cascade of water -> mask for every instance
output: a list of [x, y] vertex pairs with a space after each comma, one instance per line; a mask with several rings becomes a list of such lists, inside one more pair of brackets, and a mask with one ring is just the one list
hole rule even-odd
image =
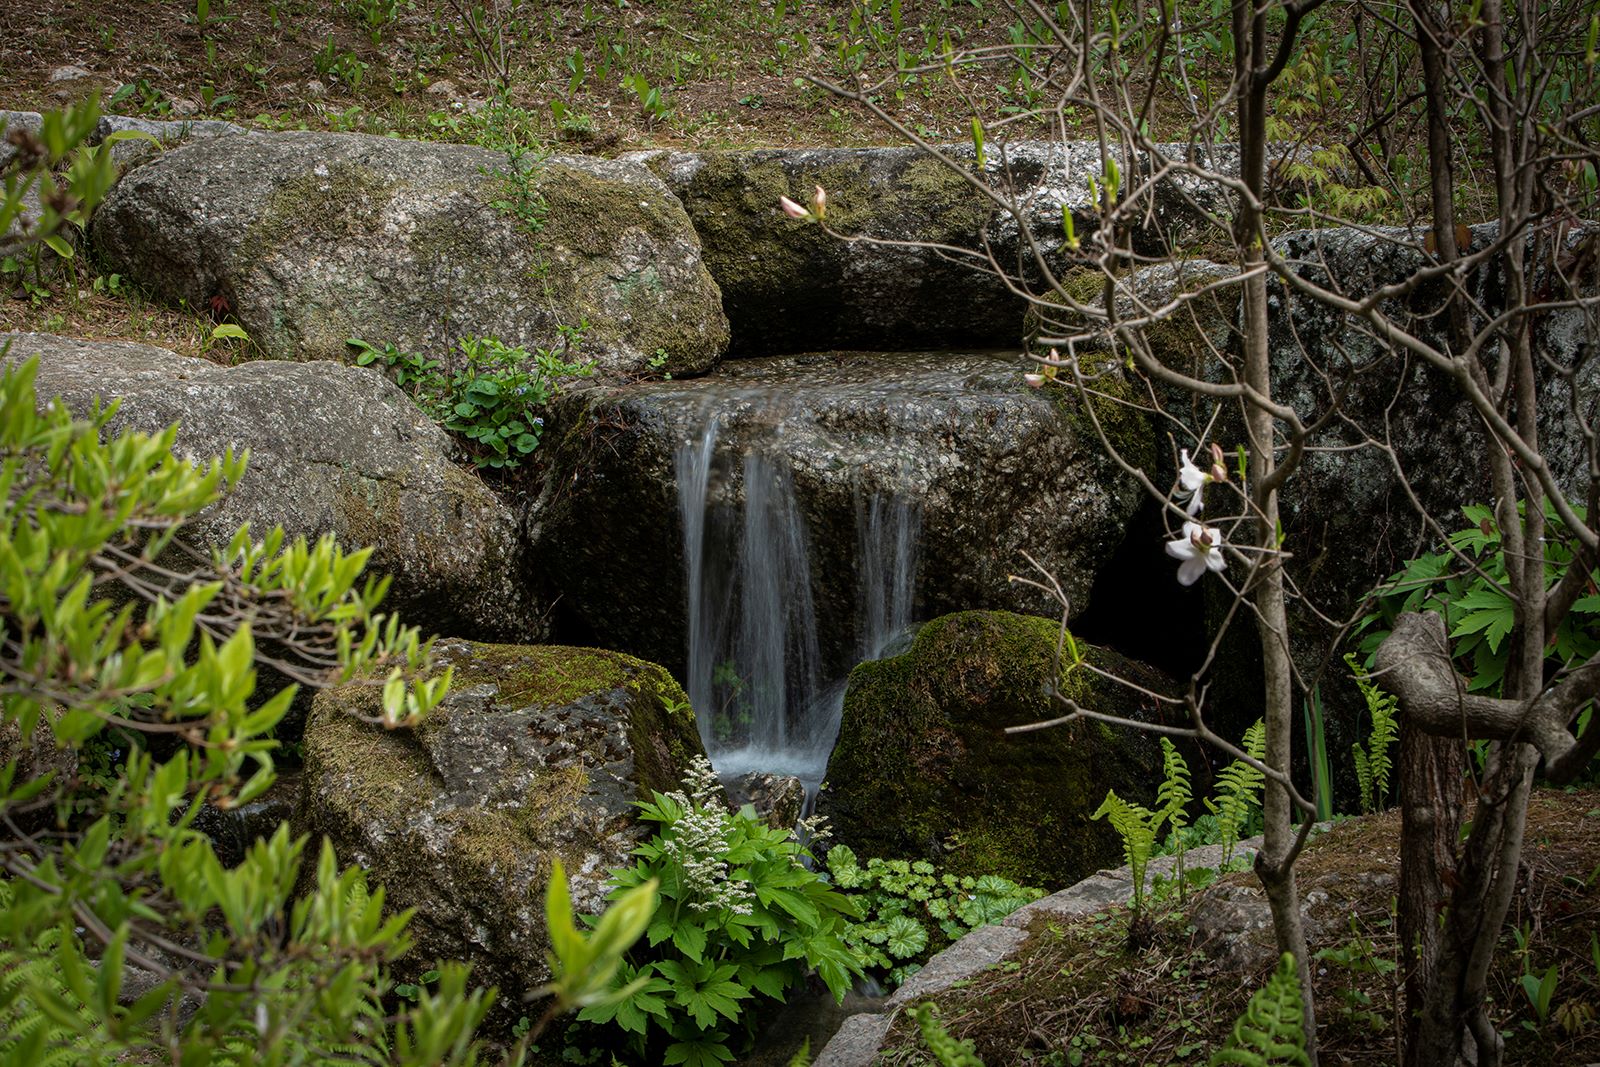
[[712, 742], [709, 732], [711, 700], [710, 682], [715, 668], [717, 633], [724, 612], [707, 610], [705, 575], [706, 547], [712, 465], [719, 428], [719, 418], [712, 412], [698, 438], [679, 445], [675, 453], [675, 476], [684, 541], [687, 598], [688, 650], [686, 688], [692, 706], [698, 710], [702, 740], [709, 752]]
[[858, 502], [857, 519], [861, 617], [857, 629], [857, 659], [877, 658], [905, 633], [911, 622], [920, 516], [913, 502], [905, 497], [875, 493], [863, 504]]
[[[909, 625], [912, 610], [919, 515], [911, 501], [883, 493], [861, 493], [856, 506], [857, 553], [855, 619], [818, 619], [809, 534], [786, 461], [759, 449], [738, 457], [718, 451], [721, 426], [713, 414], [696, 437], [681, 444], [675, 456], [688, 592], [688, 693], [699, 715], [703, 741], [719, 772], [727, 778], [754, 771], [796, 775], [814, 796], [838, 730], [845, 679], [826, 677], [818, 642], [819, 624], [832, 631], [854, 625], [856, 659], [874, 658]], [[737, 475], [742, 483], [742, 507], [727, 484]]]

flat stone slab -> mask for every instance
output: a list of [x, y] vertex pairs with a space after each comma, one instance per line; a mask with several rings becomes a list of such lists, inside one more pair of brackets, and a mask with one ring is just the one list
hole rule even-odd
[[[1017, 957], [1029, 938], [1027, 928], [1040, 917], [1076, 919], [1124, 905], [1132, 894], [1132, 871], [1127, 866], [1098, 872], [1070, 887], [1020, 908], [999, 925], [982, 927], [966, 935], [933, 958], [889, 997], [880, 1013], [859, 1013], [848, 1018], [814, 1061], [815, 1067], [872, 1067], [899, 1009], [949, 989], [959, 981]], [[1188, 850], [1182, 858], [1186, 871], [1217, 866], [1223, 861], [1223, 845], [1209, 845]], [[1149, 861], [1145, 879], [1153, 884], [1156, 877], [1171, 877], [1178, 857], [1164, 856]], [[1236, 843], [1232, 853], [1252, 858], [1263, 842], [1259, 836]]]

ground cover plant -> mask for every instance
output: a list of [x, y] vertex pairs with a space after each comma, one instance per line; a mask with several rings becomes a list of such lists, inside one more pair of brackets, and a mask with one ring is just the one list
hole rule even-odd
[[643, 884], [659, 884], [659, 896], [642, 942], [615, 976], [616, 1000], [580, 1011], [581, 1022], [614, 1023], [639, 1061], [714, 1067], [749, 1049], [764, 1011], [801, 988], [813, 972], [839, 1000], [863, 971], [863, 964], [845, 943], [845, 923], [860, 916], [855, 904], [802, 862], [809, 857], [791, 828], [771, 828], [750, 809], [729, 811], [721, 783], [703, 756], [693, 766], [682, 789], [639, 802], [642, 819], [656, 830], [636, 851], [637, 865], [612, 871], [613, 898], [620, 900]]

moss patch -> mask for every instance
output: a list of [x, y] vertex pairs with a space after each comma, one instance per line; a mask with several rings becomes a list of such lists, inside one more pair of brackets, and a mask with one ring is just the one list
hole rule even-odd
[[[860, 665], [851, 675], [838, 744], [829, 767], [826, 803], [843, 840], [865, 856], [936, 856], [963, 873], [999, 873], [1025, 884], [1065, 885], [1117, 858], [1119, 844], [1107, 825], [1089, 819], [1109, 786], [1126, 796], [1149, 799], [1160, 772], [1153, 740], [1134, 731], [1105, 731], [1088, 722], [1024, 735], [1005, 735], [1005, 728], [1062, 714], [1046, 693], [1051, 684], [1082, 704], [1136, 716], [1149, 714], [1148, 700], [1079, 669], [1053, 678], [1058, 625], [1054, 620], [994, 612], [967, 612], [943, 617], [925, 626], [905, 655]], [[1089, 662], [1151, 681], [1151, 673], [1101, 650], [1088, 649]]]
[[277, 248], [314, 227], [319, 239], [370, 232], [377, 224], [395, 186], [366, 167], [343, 159], [328, 165], [326, 176], [308, 172], [292, 177], [274, 189], [257, 221], [253, 224], [241, 247], [246, 265], [257, 262]]
[[408, 731], [386, 731], [360, 720], [357, 716], [376, 718], [381, 712], [379, 691], [369, 686], [350, 686], [318, 695], [305, 735], [305, 777], [325, 778], [341, 785], [327, 794], [345, 817], [399, 818], [409, 809], [421, 789], [436, 787], [439, 781], [419, 743]]
[[486, 683], [496, 686], [495, 704], [511, 708], [564, 706], [596, 694], [616, 692], [628, 718], [628, 739], [633, 752], [640, 798], [652, 790], [665, 791], [676, 787], [688, 762], [702, 751], [694, 713], [685, 692], [668, 671], [656, 664], [619, 652], [575, 647], [467, 644], [468, 655], [458, 658], [454, 683], [458, 689]]

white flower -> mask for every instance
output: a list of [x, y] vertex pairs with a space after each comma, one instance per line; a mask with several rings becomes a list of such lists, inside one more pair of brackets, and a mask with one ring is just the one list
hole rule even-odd
[[1192, 516], [1199, 514], [1203, 507], [1203, 488], [1209, 483], [1226, 481], [1227, 475], [1220, 446], [1214, 443], [1211, 447], [1212, 465], [1209, 470], [1202, 470], [1191, 459], [1187, 450], [1182, 450], [1179, 477], [1181, 489], [1189, 498], [1186, 507], [1187, 513]]
[[1223, 551], [1223, 535], [1220, 529], [1208, 527], [1193, 521], [1184, 523], [1181, 538], [1165, 543], [1166, 553], [1181, 561], [1178, 573], [1179, 583], [1186, 586], [1194, 584], [1207, 569], [1220, 573], [1226, 568], [1226, 561]]
[[787, 196], [780, 196], [779, 205], [784, 214], [793, 219], [803, 220], [812, 218], [811, 212]]

